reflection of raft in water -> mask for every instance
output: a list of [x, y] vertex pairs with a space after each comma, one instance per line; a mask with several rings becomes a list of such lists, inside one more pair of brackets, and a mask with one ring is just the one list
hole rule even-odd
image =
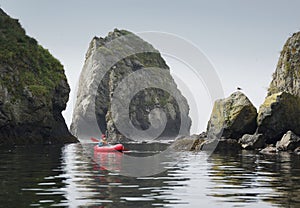
[[115, 151], [123, 152], [124, 150], [124, 146], [121, 144], [117, 144], [115, 145], [111, 145], [103, 146], [99, 147], [98, 145], [94, 146], [94, 152], [117, 152]]
[[123, 153], [118, 151], [109, 151], [105, 152], [101, 151], [94, 151], [94, 160], [99, 166], [99, 167], [95, 169], [105, 170], [114, 171], [120, 171], [122, 166], [122, 161]]

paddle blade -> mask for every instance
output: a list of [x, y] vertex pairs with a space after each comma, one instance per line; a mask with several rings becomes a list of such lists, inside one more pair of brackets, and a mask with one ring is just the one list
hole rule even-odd
[[95, 138], [91, 137], [91, 140], [94, 142], [99, 142], [99, 140]]

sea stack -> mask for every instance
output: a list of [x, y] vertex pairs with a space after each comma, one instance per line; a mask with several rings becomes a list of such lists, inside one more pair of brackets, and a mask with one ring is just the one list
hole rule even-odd
[[[188, 115], [189, 111], [188, 103], [177, 88], [176, 84], [170, 74], [170, 70], [165, 61], [154, 47], [136, 35], [128, 31], [115, 29], [104, 38], [95, 37], [91, 42], [88, 50], [86, 54], [86, 59], [80, 77], [76, 105], [74, 110], [71, 128], [71, 132], [80, 138], [84, 138], [92, 136], [99, 136], [103, 133], [107, 133], [111, 142], [121, 142], [136, 136], [141, 137], [155, 136], [156, 138], [171, 137], [176, 137], [179, 135], [188, 135], [190, 129], [191, 121]], [[154, 133], [160, 132], [158, 135]]]
[[63, 66], [48, 51], [38, 44], [36, 40], [26, 35], [25, 31], [16, 19], [10, 18], [4, 11], [0, 9], [0, 144], [35, 144], [77, 142], [76, 138], [70, 134], [63, 117], [61, 113], [65, 109], [69, 96], [70, 89], [65, 75]]
[[290, 130], [300, 136], [300, 32], [293, 34], [286, 42], [281, 52], [278, 63], [268, 90], [268, 95], [263, 103], [260, 107], [258, 115], [258, 132], [264, 134], [266, 138], [266, 142], [269, 144], [276, 144], [276, 142], [280, 140], [285, 133]]

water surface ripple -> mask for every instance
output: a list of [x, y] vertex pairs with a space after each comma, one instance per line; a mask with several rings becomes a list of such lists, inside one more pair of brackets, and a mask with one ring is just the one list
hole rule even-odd
[[[0, 149], [0, 176], [1, 180], [0, 199], [1, 207], [95, 207], [99, 208], [110, 207], [137, 207], [141, 208], [154, 207], [267, 207], [300, 207], [300, 156], [287, 153], [275, 155], [263, 155], [248, 151], [215, 153], [209, 157], [204, 153], [181, 153], [182, 161], [175, 166], [165, 164], [167, 170], [154, 176], [136, 178], [123, 176], [117, 173], [122, 169], [122, 155], [110, 153], [97, 155], [92, 159], [86, 156], [80, 144], [70, 144], [63, 146], [36, 146], [18, 147], [11, 149]], [[131, 144], [130, 149], [134, 150], [130, 154], [137, 156], [145, 156], [156, 153], [162, 150], [161, 145]], [[93, 159], [97, 160], [101, 165], [96, 164]], [[115, 171], [107, 171], [111, 168]]]

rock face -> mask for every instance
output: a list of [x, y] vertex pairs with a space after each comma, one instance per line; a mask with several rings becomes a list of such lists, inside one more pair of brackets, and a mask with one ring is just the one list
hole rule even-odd
[[[99, 134], [106, 132], [111, 141], [115, 142], [124, 140], [125, 138], [142, 137], [173, 137], [180, 135], [188, 135], [190, 127], [191, 121], [188, 116], [189, 108], [186, 99], [182, 96], [170, 74], [169, 68], [157, 50], [151, 45], [132, 33], [124, 30], [118, 30], [116, 29], [104, 38], [95, 37], [91, 42], [86, 57], [85, 63], [80, 77], [76, 103], [71, 128], [72, 133], [81, 138], [93, 136], [99, 136]], [[163, 122], [167, 123], [165, 128], [161, 128]], [[162, 132], [156, 136], [156, 132]]]
[[221, 138], [219, 137], [234, 139], [239, 139], [242, 135], [247, 134], [251, 134], [255, 132], [257, 126], [256, 123], [257, 113], [256, 109], [247, 97], [243, 93], [239, 92], [235, 92], [228, 97], [229, 98], [217, 100], [214, 105], [210, 119], [208, 123], [207, 129], [208, 137], [212, 137], [212, 138], [216, 137]]
[[268, 90], [268, 96], [260, 108], [258, 118], [258, 132], [263, 133], [266, 138], [266, 142], [274, 144], [279, 141], [285, 132], [291, 130], [299, 135], [300, 133], [300, 58], [300, 32], [299, 32], [292, 35], [287, 41], [284, 46], [279, 59], [275, 73], [273, 75], [273, 79]]
[[294, 132], [299, 135], [300, 133], [300, 98], [290, 94], [286, 92], [280, 92], [267, 97], [264, 102], [260, 107], [257, 119], [258, 127], [257, 132], [265, 135], [267, 145], [268, 144], [274, 144], [282, 138], [283, 134], [290, 130]]
[[288, 131], [287, 133], [283, 135], [282, 139], [276, 143], [276, 149], [280, 151], [284, 151], [289, 150], [293, 151], [298, 147], [300, 146], [300, 137], [296, 135], [291, 131]]
[[50, 53], [39, 45], [35, 39], [26, 36], [24, 29], [21, 27], [17, 20], [11, 18], [0, 9], [0, 144], [54, 143], [71, 142], [78, 141], [69, 132], [61, 113], [66, 107], [70, 90], [65, 76], [63, 67], [58, 60], [53, 57]]
[[273, 75], [273, 79], [268, 90], [268, 96], [276, 93], [283, 92], [288, 92], [293, 95], [300, 97], [300, 32], [299, 32], [292, 35], [287, 41], [284, 46], [279, 59], [275, 73]]

